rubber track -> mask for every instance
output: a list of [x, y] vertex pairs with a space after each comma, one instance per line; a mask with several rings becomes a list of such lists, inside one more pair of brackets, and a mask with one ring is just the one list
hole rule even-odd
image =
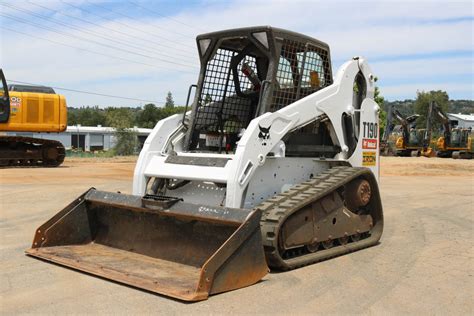
[[286, 219], [292, 214], [296, 212], [306, 205], [314, 202], [352, 180], [362, 175], [370, 173], [367, 168], [345, 167], [334, 167], [324, 172], [309, 180], [296, 185], [287, 191], [276, 195], [257, 206], [262, 211], [261, 224], [262, 238], [268, 265], [272, 268], [284, 270], [289, 270], [331, 258], [353, 251], [368, 247], [377, 243], [380, 236], [378, 236], [376, 241], [366, 242], [369, 238], [347, 244], [343, 246], [339, 245], [329, 249], [306, 254], [296, 257], [287, 259], [283, 259], [279, 251], [279, 232]]
[[18, 157], [14, 159], [7, 159], [15, 162], [4, 165], [1, 165], [0, 168], [9, 167], [23, 167], [21, 168], [30, 167], [56, 167], [62, 164], [65, 158], [66, 153], [64, 147], [61, 142], [53, 140], [42, 139], [30, 137], [14, 136], [0, 136], [0, 142], [6, 142], [11, 144], [16, 143], [21, 143], [41, 145], [41, 147], [45, 146], [50, 147], [55, 147], [58, 151], [58, 156], [54, 163], [42, 160], [34, 164], [31, 164], [28, 162], [30, 158], [26, 157]]

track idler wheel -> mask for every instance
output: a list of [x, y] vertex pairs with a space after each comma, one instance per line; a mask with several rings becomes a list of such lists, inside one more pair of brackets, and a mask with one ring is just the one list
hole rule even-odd
[[357, 179], [347, 184], [345, 191], [345, 201], [348, 208], [353, 211], [357, 210], [359, 207], [366, 206], [370, 201], [372, 193], [370, 184], [367, 180], [363, 179]]
[[43, 159], [49, 162], [56, 162], [56, 161], [58, 157], [59, 153], [57, 148], [52, 146], [47, 146], [49, 147], [44, 148], [42, 153]]

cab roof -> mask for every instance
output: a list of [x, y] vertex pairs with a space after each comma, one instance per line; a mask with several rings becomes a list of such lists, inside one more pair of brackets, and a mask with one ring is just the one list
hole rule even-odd
[[266, 32], [269, 36], [269, 40], [282, 39], [287, 39], [296, 41], [301, 42], [308, 42], [314, 45], [325, 48], [329, 51], [329, 45], [326, 43], [306, 35], [291, 31], [283, 29], [270, 26], [255, 26], [251, 27], [239, 28], [217, 31], [203, 34], [197, 36], [196, 39], [198, 41], [202, 39], [206, 39], [210, 38], [215, 39], [233, 37], [244, 36], [248, 36], [255, 33]]
[[26, 92], [41, 93], [52, 94], [56, 94], [53, 88], [44, 86], [27, 85], [12, 84], [8, 85], [8, 91]]

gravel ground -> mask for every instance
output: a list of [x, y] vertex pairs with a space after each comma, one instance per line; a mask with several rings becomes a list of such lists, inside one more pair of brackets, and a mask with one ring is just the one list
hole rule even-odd
[[23, 251], [30, 246], [35, 229], [80, 194], [89, 188], [130, 193], [135, 157], [116, 159], [70, 159], [61, 168], [41, 169], [0, 169], [0, 263], [0, 313], [5, 314], [235, 314], [307, 314], [323, 313], [344, 314], [350, 313], [377, 314], [474, 314], [473, 241], [474, 161], [442, 159], [382, 157], [381, 187], [385, 216], [385, 229], [381, 242], [378, 246], [285, 273], [271, 273], [254, 286], [210, 297], [207, 301], [192, 304], [184, 303], [91, 276], [25, 256]]

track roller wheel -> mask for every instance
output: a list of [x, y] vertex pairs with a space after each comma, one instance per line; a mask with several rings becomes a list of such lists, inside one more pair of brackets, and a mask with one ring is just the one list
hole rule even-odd
[[356, 242], [360, 240], [361, 238], [361, 234], [359, 233], [357, 233], [351, 236], [351, 240], [352, 242]]
[[338, 238], [338, 241], [340, 245], [344, 245], [348, 243], [349, 239], [349, 236], [346, 236]]
[[331, 239], [330, 239], [328, 240], [327, 240], [323, 242], [322, 243], [323, 248], [325, 249], [329, 249], [333, 247], [334, 243], [335, 242]]
[[313, 242], [311, 243], [306, 245], [306, 250], [307, 248], [308, 252], [313, 253], [318, 251], [319, 249], [320, 243], [318, 242]]

